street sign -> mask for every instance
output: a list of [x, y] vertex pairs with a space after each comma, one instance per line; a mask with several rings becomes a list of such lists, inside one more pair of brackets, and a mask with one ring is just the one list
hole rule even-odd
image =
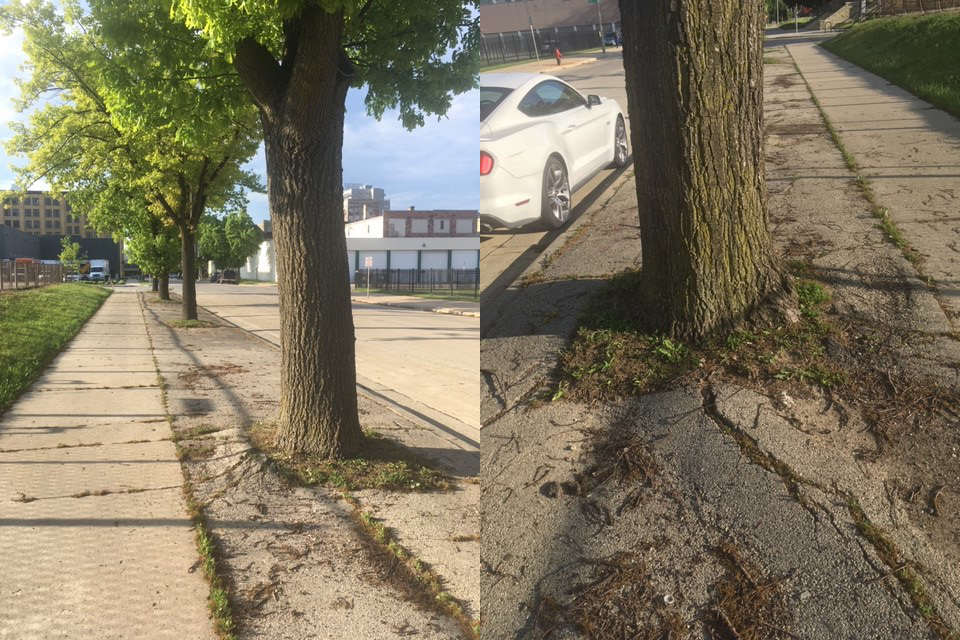
[[369, 269], [373, 267], [373, 257], [371, 256], [366, 256], [364, 260], [364, 264], [365, 268]]

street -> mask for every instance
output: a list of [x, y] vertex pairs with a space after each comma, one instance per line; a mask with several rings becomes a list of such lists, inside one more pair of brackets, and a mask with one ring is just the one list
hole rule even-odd
[[[356, 339], [357, 384], [365, 391], [402, 409], [439, 430], [458, 447], [476, 451], [480, 420], [476, 377], [479, 366], [479, 319], [372, 305], [353, 304]], [[276, 285], [236, 286], [197, 282], [198, 305], [276, 345], [280, 344], [279, 309]], [[173, 284], [171, 290], [179, 292], [180, 284]]]
[[[481, 237], [481, 303], [485, 305], [494, 299], [520, 275], [573, 221], [593, 204], [597, 196], [603, 193], [623, 171], [610, 168], [599, 173], [573, 195], [574, 206], [570, 221], [561, 229], [546, 229], [539, 221], [513, 230], [501, 228], [483, 233]], [[615, 99], [624, 111], [624, 115], [627, 120], [627, 131], [630, 135], [623, 67], [621, 56], [617, 55], [594, 63], [562, 70], [556, 76], [571, 84], [585, 95], [594, 94]]]

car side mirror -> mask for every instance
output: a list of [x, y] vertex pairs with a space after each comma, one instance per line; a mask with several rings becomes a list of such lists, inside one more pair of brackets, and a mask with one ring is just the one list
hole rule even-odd
[[587, 96], [587, 104], [588, 108], [592, 108], [593, 106], [601, 104], [601, 100], [599, 96], [591, 94]]

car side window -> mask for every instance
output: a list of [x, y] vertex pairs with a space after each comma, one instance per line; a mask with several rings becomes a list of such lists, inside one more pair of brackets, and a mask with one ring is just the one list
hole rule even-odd
[[585, 105], [586, 101], [580, 94], [570, 87], [562, 83], [551, 80], [539, 84], [529, 91], [520, 102], [518, 109], [527, 116], [538, 117], [556, 114]]

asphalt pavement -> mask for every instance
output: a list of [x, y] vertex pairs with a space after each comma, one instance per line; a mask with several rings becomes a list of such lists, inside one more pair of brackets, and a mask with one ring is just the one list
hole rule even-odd
[[[480, 427], [476, 373], [479, 368], [479, 331], [478, 304], [405, 299], [401, 296], [370, 297], [378, 304], [367, 304], [365, 294], [356, 293], [353, 304], [356, 346], [357, 382], [362, 391], [405, 411], [410, 416], [440, 432], [454, 445], [468, 451], [476, 451]], [[239, 286], [197, 283], [198, 303], [212, 313], [278, 346], [280, 342], [279, 305], [275, 285]], [[459, 314], [444, 312], [452, 310], [463, 311]]]

